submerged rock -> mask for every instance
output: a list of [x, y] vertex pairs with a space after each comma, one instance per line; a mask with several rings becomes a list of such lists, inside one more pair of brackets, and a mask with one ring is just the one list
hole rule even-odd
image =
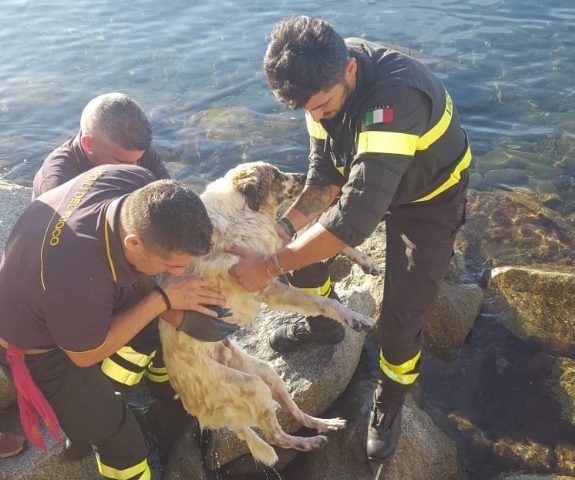
[[468, 264], [479, 270], [486, 261], [494, 266], [513, 265], [551, 264], [556, 265], [575, 265], [575, 232], [572, 227], [561, 215], [538, 202], [528, 193], [519, 191], [513, 192], [485, 192], [469, 191], [467, 222], [463, 230], [466, 243], [465, 256]]

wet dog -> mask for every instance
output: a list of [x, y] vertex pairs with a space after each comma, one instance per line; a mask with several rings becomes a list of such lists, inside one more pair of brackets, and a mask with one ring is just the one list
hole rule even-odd
[[[203, 342], [178, 331], [161, 320], [160, 331], [165, 361], [172, 384], [187, 411], [197, 417], [201, 428], [217, 429], [226, 427], [246, 442], [253, 456], [266, 465], [273, 465], [278, 459], [275, 451], [270, 445], [307, 451], [320, 447], [328, 440], [325, 436], [300, 437], [287, 434], [279, 425], [274, 408], [274, 401], [291, 414], [299, 423], [320, 433], [343, 428], [346, 420], [338, 418], [324, 419], [312, 417], [301, 411], [291, 398], [282, 380], [269, 364], [247, 354], [229, 338], [216, 342]], [[240, 165], [209, 185], [201, 196], [213, 223], [213, 248], [209, 254], [194, 260], [190, 273], [215, 283], [227, 297], [227, 305], [234, 314], [225, 321], [244, 326], [255, 319], [263, 302], [271, 309], [298, 312], [308, 316], [325, 315], [357, 331], [373, 328], [374, 321], [370, 318], [352, 311], [335, 300], [306, 293], [275, 280], [264, 289], [250, 293], [243, 289], [228, 272], [238, 258], [225, 251], [236, 245], [269, 254], [280, 248], [282, 243], [275, 230], [276, 216], [279, 207], [283, 202], [295, 199], [303, 187], [305, 175], [284, 173], [270, 164], [255, 162]], [[366, 272], [378, 273], [378, 269], [368, 257], [359, 253], [353, 256]], [[255, 433], [252, 427], [259, 428], [265, 440]]]

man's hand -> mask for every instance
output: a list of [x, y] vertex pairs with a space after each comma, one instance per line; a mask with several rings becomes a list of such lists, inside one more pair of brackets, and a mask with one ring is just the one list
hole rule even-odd
[[209, 283], [196, 277], [188, 276], [184, 276], [178, 277], [168, 276], [161, 282], [160, 287], [166, 292], [173, 310], [194, 310], [210, 316], [216, 316], [214, 311], [204, 306], [206, 304], [225, 306], [226, 300], [220, 291]]
[[240, 256], [239, 261], [230, 268], [229, 272], [243, 288], [249, 291], [254, 291], [263, 289], [272, 281], [276, 272], [270, 269], [266, 256], [254, 251], [242, 247], [234, 246], [227, 252]]

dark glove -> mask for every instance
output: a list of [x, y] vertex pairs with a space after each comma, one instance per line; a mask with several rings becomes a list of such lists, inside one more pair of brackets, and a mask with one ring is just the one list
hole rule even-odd
[[[181, 331], [199, 340], [209, 342], [216, 342], [224, 339], [229, 335], [234, 333], [240, 328], [238, 325], [229, 323], [219, 319], [201, 313], [193, 310], [186, 310], [184, 313], [184, 318], [181, 324], [176, 330]], [[227, 309], [221, 307], [220, 311], [213, 309], [219, 313], [219, 316], [228, 316], [232, 313]]]

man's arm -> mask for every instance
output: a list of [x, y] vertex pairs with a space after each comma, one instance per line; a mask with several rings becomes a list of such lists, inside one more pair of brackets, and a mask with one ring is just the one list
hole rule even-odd
[[114, 353], [127, 343], [139, 332], [166, 309], [163, 299], [159, 292], [154, 291], [149, 294], [133, 307], [115, 316], [107, 335], [102, 344], [92, 350], [76, 352], [68, 350], [64, 350], [73, 363], [80, 367], [86, 367], [91, 366], [105, 359]]
[[289, 219], [296, 231], [297, 231], [309, 224], [313, 221], [334, 202], [341, 190], [340, 186], [334, 185], [317, 186], [315, 185], [306, 185], [302, 192], [296, 200], [286, 212], [284, 217]]
[[90, 350], [78, 351], [63, 349], [76, 366], [85, 367], [93, 365], [103, 360], [115, 352], [131, 340], [134, 336], [159, 315], [175, 327], [179, 325], [183, 318], [182, 310], [194, 310], [215, 317], [216, 313], [202, 305], [206, 304], [225, 305], [225, 298], [219, 291], [200, 279], [192, 277], [170, 277], [163, 282], [162, 287], [168, 297], [172, 310], [168, 310], [163, 296], [155, 290], [148, 294], [132, 307], [113, 316], [110, 327], [104, 339], [100, 345]]

